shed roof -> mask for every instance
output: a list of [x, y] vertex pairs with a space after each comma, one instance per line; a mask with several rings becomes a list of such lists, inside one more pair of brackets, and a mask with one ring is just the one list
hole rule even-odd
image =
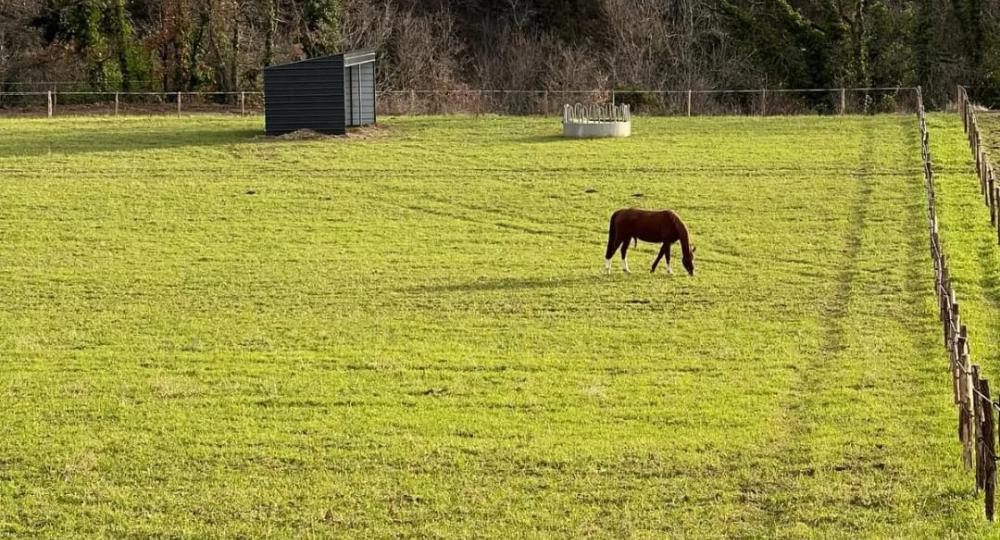
[[286, 69], [294, 69], [305, 64], [321, 64], [326, 63], [335, 58], [342, 57], [344, 62], [343, 66], [346, 67], [375, 61], [376, 55], [375, 51], [367, 49], [365, 50], [358, 50], [335, 54], [322, 56], [299, 61], [265, 67], [264, 71], [278, 71]]
[[345, 67], [372, 62], [374, 62], [376, 58], [376, 54], [374, 50], [368, 49], [363, 50], [356, 50], [343, 53], [344, 55], [344, 63]]

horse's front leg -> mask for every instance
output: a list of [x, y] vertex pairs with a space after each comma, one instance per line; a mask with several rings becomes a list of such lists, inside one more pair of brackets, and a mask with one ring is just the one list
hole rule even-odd
[[652, 264], [651, 273], [655, 273], [656, 268], [659, 262], [664, 256], [665, 251], [666, 247], [666, 244], [663, 244]]
[[670, 255], [671, 247], [672, 243], [665, 242], [662, 246], [661, 251], [665, 256], [666, 269], [667, 273], [672, 275], [673, 273], [672, 269], [670, 265]]

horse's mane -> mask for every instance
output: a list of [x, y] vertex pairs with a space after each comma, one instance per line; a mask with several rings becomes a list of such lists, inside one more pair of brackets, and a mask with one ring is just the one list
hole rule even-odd
[[682, 253], [685, 258], [691, 257], [689, 232], [682, 219], [674, 212], [670, 210], [670, 215], [671, 215], [675, 225], [680, 243], [681, 243]]

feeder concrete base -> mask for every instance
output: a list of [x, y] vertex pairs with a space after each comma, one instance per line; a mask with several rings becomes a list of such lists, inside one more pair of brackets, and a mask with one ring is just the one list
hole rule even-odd
[[627, 122], [595, 122], [587, 123], [563, 122], [563, 136], [568, 137], [582, 138], [603, 137], [629, 137], [631, 130], [631, 121]]

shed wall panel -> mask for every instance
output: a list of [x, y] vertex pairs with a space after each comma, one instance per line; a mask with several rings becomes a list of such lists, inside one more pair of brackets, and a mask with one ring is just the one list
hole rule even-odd
[[265, 114], [265, 130], [268, 135], [276, 135], [302, 129], [311, 129], [322, 133], [341, 134], [346, 132], [342, 97], [344, 91], [342, 54], [279, 66], [264, 69]]
[[362, 105], [360, 118], [361, 124], [373, 124], [375, 121], [375, 89], [374, 70], [375, 64], [370, 62], [359, 66], [360, 70], [360, 82], [359, 89]]

